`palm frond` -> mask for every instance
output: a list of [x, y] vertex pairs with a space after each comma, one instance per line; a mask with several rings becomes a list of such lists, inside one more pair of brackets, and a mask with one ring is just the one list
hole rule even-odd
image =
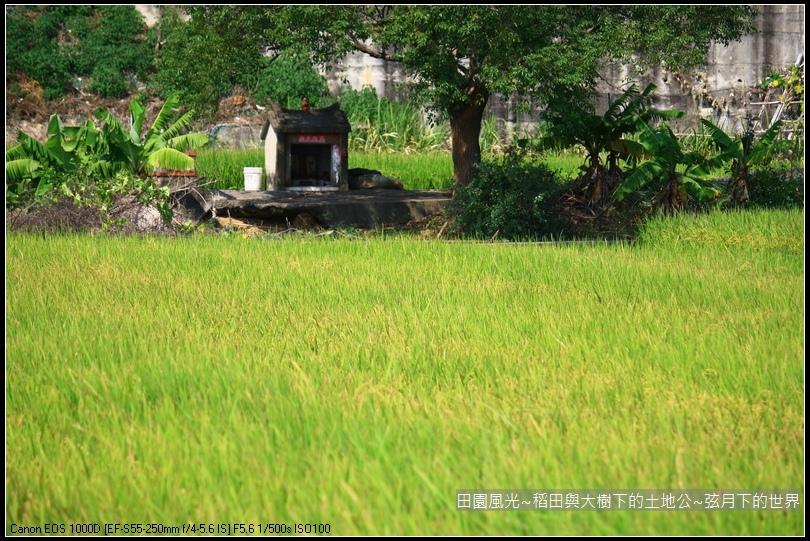
[[18, 143], [6, 149], [6, 162], [11, 161], [17, 159], [25, 158], [26, 154], [21, 144]]
[[72, 153], [79, 149], [94, 149], [97, 141], [97, 137], [98, 133], [93, 122], [88, 119], [83, 126], [64, 127], [64, 139], [62, 142], [62, 146], [67, 152]]
[[60, 145], [52, 146], [47, 146], [36, 139], [20, 131], [17, 138], [23, 156], [36, 160], [44, 164], [59, 163], [66, 159], [65, 154]]
[[174, 138], [193, 127], [193, 111], [189, 111], [176, 120], [171, 126], [169, 126], [163, 131], [162, 136], [164, 140], [168, 140]]
[[708, 131], [711, 138], [719, 150], [731, 156], [738, 158], [742, 157], [742, 146], [739, 140], [735, 141], [730, 137], [720, 128], [706, 119], [701, 119], [701, 123]]
[[140, 141], [143, 124], [145, 117], [146, 108], [138, 100], [134, 99], [130, 102], [130, 121], [131, 125], [130, 132], [131, 139]]
[[683, 176], [680, 183], [685, 192], [692, 198], [697, 201], [709, 201], [717, 199], [721, 194], [720, 190], [715, 187], [700, 182], [687, 176]]
[[603, 117], [610, 122], [615, 122], [620, 116], [622, 112], [626, 110], [633, 101], [639, 92], [637, 84], [634, 83], [622, 93], [622, 95], [611, 103]]
[[753, 149], [751, 149], [747, 162], [752, 165], [762, 165], [766, 163], [776, 154], [781, 151], [792, 147], [792, 142], [785, 140], [777, 141], [783, 121], [779, 120], [772, 125], [761, 135]]
[[684, 118], [688, 116], [686, 112], [675, 110], [657, 110], [651, 109], [638, 119], [646, 122], [657, 123], [677, 119]]
[[615, 152], [624, 157], [631, 158], [646, 159], [650, 159], [654, 156], [639, 142], [628, 139], [616, 139], [608, 143], [608, 150]]
[[111, 179], [118, 170], [124, 169], [120, 163], [117, 164], [106, 160], [100, 160], [91, 164], [89, 168], [91, 172], [98, 173], [103, 179]]
[[41, 176], [37, 185], [35, 192], [35, 197], [41, 197], [52, 190], [54, 186], [50, 179]]
[[47, 131], [47, 135], [52, 136], [59, 136], [63, 133], [64, 127], [61, 119], [58, 114], [54, 114], [50, 116]]
[[782, 120], [780, 119], [775, 122], [760, 136], [759, 140], [759, 144], [763, 144], [768, 145], [772, 143], [777, 137], [782, 126]]
[[119, 142], [128, 141], [138, 142], [138, 138], [133, 139], [131, 134], [127, 132], [114, 116], [104, 109], [96, 109], [94, 112], [94, 116], [103, 122], [103, 128], [106, 134], [114, 140]]

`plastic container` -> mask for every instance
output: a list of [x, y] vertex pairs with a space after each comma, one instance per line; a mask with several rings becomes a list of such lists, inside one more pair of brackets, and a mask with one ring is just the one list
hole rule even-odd
[[246, 167], [243, 169], [245, 184], [244, 191], [260, 191], [262, 182], [263, 168], [261, 167]]

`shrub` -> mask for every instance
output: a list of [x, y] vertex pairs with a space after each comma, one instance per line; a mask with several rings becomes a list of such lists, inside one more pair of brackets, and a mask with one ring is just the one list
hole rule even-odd
[[556, 198], [564, 188], [564, 182], [543, 163], [534, 163], [512, 155], [485, 160], [479, 163], [474, 178], [469, 185], [458, 188], [448, 210], [455, 219], [453, 225], [453, 231], [473, 238], [488, 239], [495, 237], [508, 240], [533, 240], [557, 234], [559, 230], [554, 210]]
[[98, 66], [92, 73], [89, 90], [96, 95], [107, 97], [114, 97], [118, 98], [126, 96], [130, 90], [128, 82], [122, 77], [120, 72], [109, 66]]
[[111, 178], [102, 176], [99, 171], [85, 165], [73, 170], [70, 174], [60, 173], [51, 168], [42, 168], [40, 183], [20, 183], [11, 190], [7, 187], [6, 195], [7, 205], [7, 227], [15, 228], [76, 229], [94, 229], [115, 230], [127, 225], [127, 219], [119, 216], [121, 204], [153, 206], [157, 209], [165, 226], [171, 224], [173, 216], [169, 188], [157, 186], [150, 177], [139, 178], [126, 171], [116, 172]]
[[142, 16], [133, 5], [89, 6], [56, 5], [52, 6], [13, 6], [6, 11], [7, 45], [7, 73], [11, 74], [10, 80], [35, 80], [42, 86], [44, 99], [57, 99], [70, 92], [76, 78], [87, 77], [93, 79], [91, 91], [103, 96], [118, 97], [126, 94], [130, 86], [127, 75], [136, 75], [145, 78], [151, 66], [153, 55], [150, 44], [145, 41], [147, 30]]
[[787, 208], [804, 206], [804, 170], [786, 170], [766, 169], [750, 173], [748, 192], [749, 196], [749, 207], [756, 208]]
[[336, 101], [330, 95], [326, 78], [317, 71], [308, 58], [292, 53], [283, 53], [265, 68], [259, 72], [257, 82], [253, 86], [247, 77], [243, 82], [253, 89], [253, 98], [260, 103], [265, 103], [269, 98], [286, 108], [300, 109], [303, 97], [307, 98], [311, 107], [316, 108], [327, 107]]
[[373, 86], [367, 85], [360, 90], [357, 90], [350, 87], [344, 89], [340, 96], [340, 104], [341, 108], [353, 125], [362, 122], [376, 121], [376, 117], [377, 107], [379, 99], [377, 95], [376, 90]]
[[70, 60], [58, 43], [61, 28], [60, 23], [65, 17], [60, 6], [7, 6], [6, 15], [6, 70], [9, 81], [32, 80], [41, 85], [44, 99], [49, 100], [62, 97], [70, 90], [72, 77]]

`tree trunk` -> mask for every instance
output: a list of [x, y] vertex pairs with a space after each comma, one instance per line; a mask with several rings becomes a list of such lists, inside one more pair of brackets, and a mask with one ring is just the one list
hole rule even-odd
[[735, 204], [742, 205], [749, 200], [748, 190], [745, 173], [740, 172], [732, 181], [731, 201]]
[[479, 140], [483, 116], [487, 101], [487, 96], [479, 96], [463, 108], [450, 113], [450, 122], [452, 142], [452, 155], [454, 170], [454, 184], [467, 186], [473, 178], [475, 172], [474, 167], [481, 159], [480, 141]]
[[654, 208], [661, 210], [666, 214], [671, 214], [682, 209], [684, 201], [682, 200], [680, 184], [677, 181], [677, 177], [670, 175], [670, 178], [665, 187], [654, 200]]

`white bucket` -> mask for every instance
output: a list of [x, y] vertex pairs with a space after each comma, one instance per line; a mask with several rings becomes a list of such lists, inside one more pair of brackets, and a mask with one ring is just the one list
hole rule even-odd
[[245, 191], [257, 191], [261, 190], [262, 177], [263, 171], [263, 167], [246, 167], [243, 169], [245, 184]]

